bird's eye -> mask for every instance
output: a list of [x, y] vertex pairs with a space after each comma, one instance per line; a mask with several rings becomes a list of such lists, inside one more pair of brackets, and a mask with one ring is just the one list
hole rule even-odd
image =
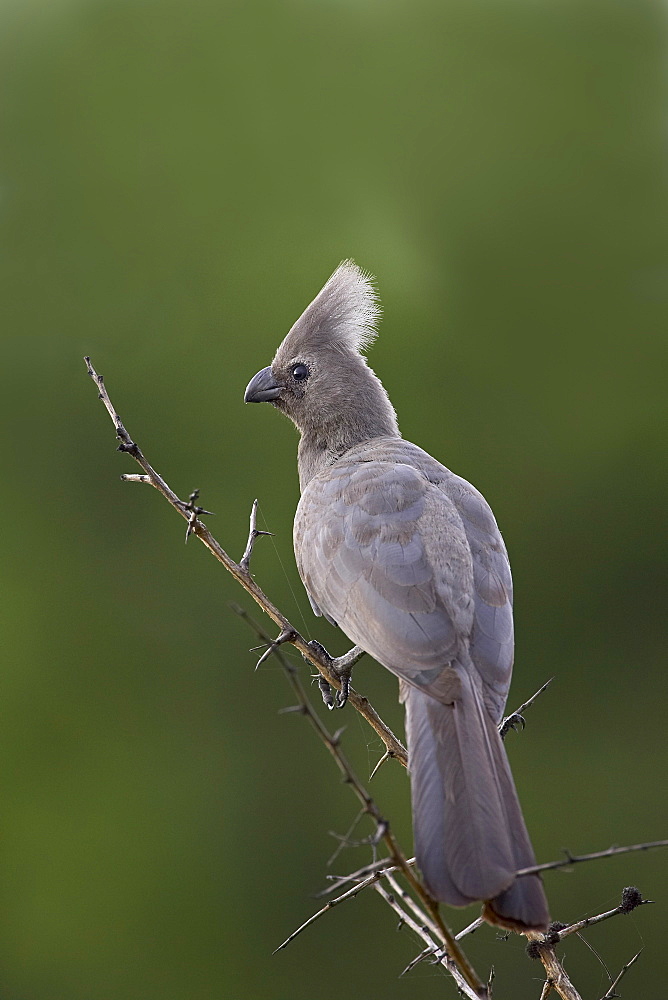
[[303, 381], [307, 379], [310, 373], [308, 368], [304, 363], [299, 363], [293, 367], [292, 372], [292, 377], [297, 381]]

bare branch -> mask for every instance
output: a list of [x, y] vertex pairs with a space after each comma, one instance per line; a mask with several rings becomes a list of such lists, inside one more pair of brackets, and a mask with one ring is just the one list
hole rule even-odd
[[[345, 835], [340, 835], [332, 831], [330, 833], [338, 842], [336, 847], [333, 853], [327, 861], [327, 867], [331, 866], [343, 850], [350, 846], [376, 846], [376, 841], [377, 831], [372, 838], [368, 837], [361, 841], [353, 841], [352, 836], [353, 832], [356, 828], [365, 814], [365, 810], [363, 809], [356, 814]], [[338, 732], [334, 737], [338, 739]]]
[[641, 851], [668, 846], [668, 840], [660, 840], [633, 845], [619, 847], [614, 846], [602, 851], [581, 855], [573, 855], [565, 850], [566, 857], [561, 860], [536, 865], [518, 870], [517, 875], [522, 876], [544, 871], [570, 867], [575, 864], [602, 858], [607, 858], [631, 852]]
[[140, 451], [130, 437], [111, 402], [104, 384], [104, 377], [96, 373], [91, 363], [90, 357], [86, 356], [84, 360], [86, 364], [88, 374], [95, 382], [98, 388], [98, 396], [102, 401], [115, 425], [117, 438], [122, 442], [118, 450], [127, 451], [134, 454], [134, 450]]
[[395, 896], [398, 896], [417, 919], [422, 921], [427, 931], [438, 939], [439, 933], [439, 929], [436, 925], [424, 911], [401, 886], [393, 874], [387, 871], [383, 873], [387, 883]]
[[564, 1000], [582, 1000], [582, 998], [572, 983], [556, 954], [554, 944], [549, 942], [549, 930], [547, 935], [543, 935], [537, 932], [528, 932], [529, 943], [526, 949], [529, 957], [540, 960], [545, 970], [547, 981], [540, 997], [545, 997], [549, 992], [547, 985], [553, 990]]
[[[374, 887], [384, 900], [398, 915], [402, 924], [406, 925], [418, 935], [427, 944], [427, 949], [421, 954], [420, 961], [428, 957], [430, 951], [434, 956], [438, 955], [438, 962], [444, 966], [453, 977], [459, 989], [463, 995], [471, 1000], [478, 1000], [482, 997], [489, 997], [487, 987], [482, 984], [478, 987], [469, 984], [448, 954], [438, 947], [424, 923], [418, 923], [401, 905], [393, 894], [388, 893], [379, 881]], [[410, 967], [414, 967], [418, 962], [413, 962]]]
[[614, 998], [618, 998], [620, 995], [615, 992], [615, 989], [623, 977], [636, 961], [642, 952], [642, 948], [621, 970], [617, 977], [615, 979], [606, 993], [600, 1000], [614, 1000]]
[[343, 902], [356, 896], [367, 887], [383, 877], [383, 872], [376, 872], [368, 878], [354, 886], [346, 892], [339, 896], [329, 901], [318, 911], [309, 918], [293, 932], [274, 950], [273, 955], [284, 949], [303, 931], [328, 911]]
[[469, 934], [473, 933], [486, 924], [483, 918], [479, 917], [455, 935], [455, 939], [458, 941]]
[[[343, 876], [326, 876], [331, 880], [331, 884], [316, 894], [316, 898], [321, 898], [336, 891], [344, 885], [350, 882], [355, 882], [360, 881], [369, 875], [377, 871], [385, 870], [390, 871], [396, 871], [396, 867], [390, 858], [385, 858], [364, 866], [349, 875]], [[407, 863], [413, 865], [415, 859], [407, 859]]]
[[[620, 904], [613, 909], [592, 917], [586, 918], [571, 925], [552, 924], [544, 936], [533, 932], [527, 935], [531, 939], [527, 949], [528, 957], [540, 959], [547, 973], [547, 983], [544, 989], [544, 994], [548, 984], [565, 1000], [582, 1000], [570, 980], [555, 950], [558, 943], [564, 938], [619, 914], [626, 914], [651, 901], [644, 900], [636, 887], [628, 887], [623, 890]], [[603, 1000], [611, 1000], [615, 995], [614, 988], [626, 970], [637, 959], [637, 955], [623, 970], [611, 986]]]
[[586, 928], [620, 914], [627, 914], [642, 905], [649, 904], [654, 901], [643, 899], [639, 890], [634, 887], [628, 887], [623, 890], [621, 902], [618, 906], [595, 916], [585, 918], [565, 927], [560, 927], [557, 932], [559, 941], [574, 933], [578, 933]]

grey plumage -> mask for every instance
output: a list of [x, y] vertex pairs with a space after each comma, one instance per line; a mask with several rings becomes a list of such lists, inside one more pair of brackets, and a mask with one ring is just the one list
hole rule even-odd
[[400, 679], [400, 696], [405, 705], [416, 858], [430, 892], [454, 907], [484, 900], [484, 915], [491, 922], [517, 930], [546, 927], [549, 915], [539, 876], [515, 877], [515, 871], [536, 864], [497, 726], [505, 706], [513, 662], [512, 579], [505, 547], [491, 510], [480, 493], [417, 446], [402, 440], [388, 395], [360, 352], [372, 342], [379, 310], [370, 280], [349, 260], [341, 265], [285, 337], [270, 367], [257, 374], [246, 389], [246, 401], [269, 401], [293, 420], [301, 433], [298, 455], [301, 496], [294, 521], [294, 544], [299, 571], [315, 611], [323, 614]]

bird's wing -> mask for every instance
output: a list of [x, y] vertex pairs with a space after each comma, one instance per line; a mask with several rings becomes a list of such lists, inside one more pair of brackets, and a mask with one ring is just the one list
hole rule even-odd
[[437, 485], [454, 505], [460, 515], [471, 553], [474, 577], [474, 618], [469, 645], [471, 659], [484, 682], [485, 701], [493, 719], [498, 722], [502, 717], [510, 684], [514, 657], [513, 590], [511, 571], [506, 548], [492, 511], [482, 495], [469, 483], [440, 466], [442, 471]]
[[471, 626], [473, 615], [472, 587], [473, 577], [470, 552], [460, 518], [453, 504], [414, 468], [395, 462], [356, 459], [342, 459], [310, 482], [301, 499], [295, 520], [295, 548], [299, 570], [308, 592], [325, 614], [336, 620], [349, 637], [399, 676], [438, 697], [442, 671], [457, 658]]
[[[448, 666], [472, 659], [480, 674], [493, 716], [502, 713], [509, 676], [498, 650], [507, 647], [510, 612], [510, 661], [512, 665], [512, 615], [509, 602], [507, 559], [492, 513], [477, 492], [421, 450], [398, 438], [386, 445], [355, 449], [310, 481], [303, 494], [295, 517], [295, 548], [299, 570], [310, 596], [327, 616], [337, 621], [347, 635], [394, 673], [443, 701], [450, 701], [456, 680]], [[502, 592], [507, 612], [500, 606]]]

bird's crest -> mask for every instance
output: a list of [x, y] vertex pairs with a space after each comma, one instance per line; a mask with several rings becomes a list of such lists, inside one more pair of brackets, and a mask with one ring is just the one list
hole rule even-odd
[[350, 259], [340, 264], [315, 298], [292, 327], [279, 349], [281, 355], [295, 356], [304, 350], [316, 350], [321, 347], [328, 347], [340, 350], [362, 352], [371, 344], [377, 333], [376, 326], [380, 313], [380, 307], [371, 277], [364, 272]]

